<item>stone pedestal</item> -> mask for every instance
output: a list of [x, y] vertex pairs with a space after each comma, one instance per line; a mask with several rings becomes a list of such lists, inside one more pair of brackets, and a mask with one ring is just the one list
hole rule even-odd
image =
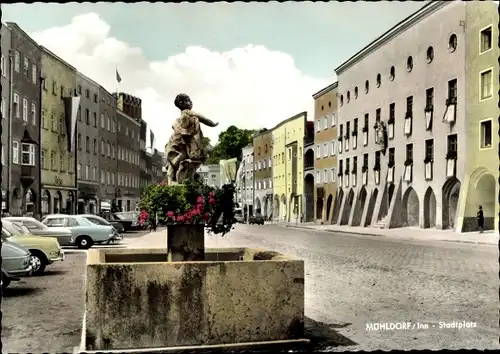
[[198, 225], [171, 225], [167, 226], [167, 246], [168, 262], [194, 261], [203, 261], [205, 257], [204, 226], [203, 224]]

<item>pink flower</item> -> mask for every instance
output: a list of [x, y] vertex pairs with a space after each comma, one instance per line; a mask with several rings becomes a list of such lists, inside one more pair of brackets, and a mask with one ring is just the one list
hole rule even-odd
[[203, 215], [203, 219], [205, 222], [209, 220], [210, 216], [208, 213], [206, 213]]
[[192, 210], [191, 211], [191, 215], [195, 216], [200, 214], [200, 210], [198, 209], [194, 209]]
[[181, 215], [177, 217], [177, 221], [182, 223], [183, 222], [185, 221], [185, 217], [182, 215]]
[[210, 198], [209, 200], [209, 204], [214, 205], [216, 204], [216, 200], [214, 198]]
[[197, 199], [197, 203], [199, 204], [203, 204], [204, 203], [204, 199], [203, 196], [199, 196]]
[[196, 207], [196, 209], [199, 211], [197, 212], [201, 212], [204, 208], [204, 204], [198, 204]]
[[168, 211], [167, 213], [167, 217], [171, 217], [170, 218], [174, 217], [174, 212], [172, 211]]
[[214, 197], [214, 192], [209, 192], [208, 195], [211, 199], [212, 198]]

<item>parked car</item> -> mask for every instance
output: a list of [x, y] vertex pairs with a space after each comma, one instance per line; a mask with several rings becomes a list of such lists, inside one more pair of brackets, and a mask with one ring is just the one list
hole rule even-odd
[[78, 214], [93, 223], [99, 225], [104, 225], [113, 226], [116, 230], [119, 234], [120, 233], [124, 232], [124, 226], [120, 222], [110, 221], [107, 220], [97, 215], [89, 214]]
[[1, 254], [2, 258], [1, 277], [1, 286], [3, 290], [10, 285], [11, 281], [18, 281], [21, 277], [30, 275], [32, 271], [31, 261], [30, 263], [31, 254], [29, 250], [2, 237], [1, 243], [2, 241]]
[[68, 229], [72, 232], [75, 243], [76, 246], [81, 249], [88, 249], [95, 244], [109, 243], [116, 240], [121, 240], [122, 236], [118, 234], [114, 227], [110, 225], [98, 225], [89, 221], [81, 215], [52, 214], [45, 216], [42, 222], [50, 228], [55, 227], [64, 227]]
[[[143, 224], [144, 225], [139, 225], [139, 213], [134, 211], [131, 211], [127, 212], [120, 212], [112, 213], [111, 216], [112, 220], [117, 221], [124, 223], [125, 229], [127, 231], [140, 229], [147, 226]], [[125, 221], [127, 225], [126, 227], [125, 225]]]
[[27, 228], [31, 234], [39, 236], [50, 237], [56, 238], [61, 246], [70, 246], [74, 245], [74, 241], [71, 231], [63, 227], [59, 228], [50, 228], [45, 225], [41, 222], [34, 218], [30, 217], [6, 217], [1, 220], [6, 220], [21, 224]]
[[243, 214], [243, 212], [241, 208], [235, 208], [234, 217], [236, 222], [239, 223], [245, 223], [245, 218]]
[[43, 275], [47, 266], [58, 261], [63, 261], [65, 256], [56, 238], [45, 237], [32, 235], [27, 228], [6, 220], [2, 220], [2, 238], [28, 249], [31, 254], [31, 258], [30, 258], [33, 274], [38, 275]]
[[249, 224], [251, 224], [264, 225], [264, 221], [265, 221], [264, 217], [260, 214], [255, 214], [255, 215], [250, 217], [249, 220]]
[[122, 232], [126, 232], [132, 230], [132, 226], [133, 222], [132, 220], [122, 219], [121, 219], [113, 213], [104, 213], [102, 216], [104, 219], [113, 224], [116, 223], [120, 223], [123, 227], [124, 231]]

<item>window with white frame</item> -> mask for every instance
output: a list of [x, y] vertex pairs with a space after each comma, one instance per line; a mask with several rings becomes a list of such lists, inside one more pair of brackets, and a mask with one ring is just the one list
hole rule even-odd
[[6, 116], [6, 108], [5, 101], [3, 97], [1, 97], [0, 109], [1, 115], [2, 113], [2, 118], [4, 119], [8, 118]]
[[330, 155], [332, 155], [332, 156], [336, 154], [336, 142], [334, 139], [330, 144]]
[[481, 30], [480, 35], [481, 39], [480, 46], [480, 53], [482, 53], [492, 48], [492, 37], [493, 39], [492, 32], [492, 26], [488, 26], [490, 27]]
[[317, 184], [321, 183], [321, 176], [320, 171], [316, 171], [316, 182]]
[[19, 142], [14, 140], [12, 143], [12, 163], [17, 164], [19, 164], [19, 152], [20, 144]]
[[35, 85], [37, 82], [37, 66], [36, 64], [32, 64], [32, 81]]
[[34, 102], [32, 102], [31, 107], [31, 120], [33, 125], [36, 125], [36, 106]]
[[1, 66], [2, 76], [5, 77], [6, 77], [7, 71], [7, 63], [6, 59], [4, 55], [1, 55], [0, 68]]
[[324, 122], [323, 125], [324, 128], [322, 128], [326, 130], [328, 127], [328, 118], [326, 115], [323, 119]]
[[320, 145], [316, 145], [316, 157], [317, 159], [321, 157], [321, 149]]
[[324, 143], [323, 146], [323, 157], [327, 157], [328, 155], [328, 143]]
[[14, 92], [13, 99], [13, 109], [15, 118], [19, 118], [20, 116], [20, 98], [19, 94], [15, 93]]
[[68, 162], [68, 164], [70, 160], [69, 159], [66, 161], [64, 153], [61, 153], [59, 156], [59, 169], [61, 172], [65, 171], [65, 169], [67, 166], [69, 170], [69, 165], [66, 165], [66, 162]]
[[491, 98], [492, 97], [493, 87], [492, 85], [493, 81], [492, 69], [490, 69], [486, 71], [481, 73], [480, 82], [481, 87], [479, 88], [481, 89], [480, 94], [480, 98], [483, 99]]
[[14, 52], [14, 70], [19, 73], [20, 71], [20, 52], [16, 50]]
[[102, 112], [100, 116], [101, 128], [105, 128], [105, 122], [104, 115]]
[[488, 120], [482, 121], [480, 124], [480, 134], [481, 134], [480, 138], [481, 148], [488, 148], [492, 146], [492, 120], [490, 119]]
[[5, 147], [2, 143], [1, 158], [1, 165], [4, 166], [5, 164], [5, 159], [4, 155]]
[[321, 129], [321, 122], [322, 121], [318, 120], [316, 122], [316, 129], [318, 133]]
[[29, 59], [26, 57], [24, 57], [24, 75], [25, 77], [29, 77]]
[[337, 169], [333, 168], [331, 170], [331, 175], [330, 179], [333, 184], [335, 182], [336, 174], [336, 170]]
[[77, 178], [80, 179], [81, 177], [81, 172], [82, 166], [79, 162], [77, 165]]
[[328, 170], [325, 169], [323, 172], [323, 180], [326, 184], [328, 181]]
[[51, 170], [55, 170], [56, 164], [55, 166], [56, 161], [55, 163], [56, 154], [55, 151], [51, 151], [50, 154], [50, 168]]
[[21, 161], [22, 165], [33, 166], [35, 166], [35, 146], [34, 144], [26, 143], [22, 143], [22, 150]]
[[23, 98], [23, 113], [22, 117], [23, 121], [27, 122], [28, 120], [28, 100], [27, 98]]
[[88, 165], [86, 165], [85, 174], [85, 179], [87, 179], [88, 180], [90, 176], [90, 166]]
[[331, 116], [331, 123], [332, 127], [335, 126], [336, 126], [336, 117], [335, 113], [332, 113]]
[[40, 153], [40, 165], [41, 169], [45, 169], [46, 167], [46, 158], [45, 160], [46, 151], [42, 149]]

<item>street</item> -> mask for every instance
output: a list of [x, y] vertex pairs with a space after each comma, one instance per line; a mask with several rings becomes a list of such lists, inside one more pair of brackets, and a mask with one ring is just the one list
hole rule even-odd
[[[262, 226], [236, 225], [235, 230], [225, 236], [206, 235], [207, 247], [256, 247], [274, 250], [304, 259], [306, 268], [306, 333], [318, 350], [331, 351], [389, 349], [458, 349], [462, 348], [491, 349], [498, 348], [498, 252], [496, 246], [463, 244], [450, 242], [397, 240], [382, 237], [349, 235], [329, 232], [319, 232], [268, 225]], [[79, 345], [84, 301], [84, 251], [68, 251], [66, 261], [49, 267], [46, 276], [29, 278], [13, 284], [6, 290], [3, 307], [3, 344], [5, 352], [70, 352]], [[475, 327], [462, 329], [440, 328], [439, 322], [448, 323], [468, 321], [476, 323]], [[376, 330], [377, 323], [386, 323], [388, 327], [408, 322], [417, 323], [419, 328]], [[149, 237], [138, 234], [131, 237], [138, 239]], [[373, 329], [367, 332], [367, 325]]]

